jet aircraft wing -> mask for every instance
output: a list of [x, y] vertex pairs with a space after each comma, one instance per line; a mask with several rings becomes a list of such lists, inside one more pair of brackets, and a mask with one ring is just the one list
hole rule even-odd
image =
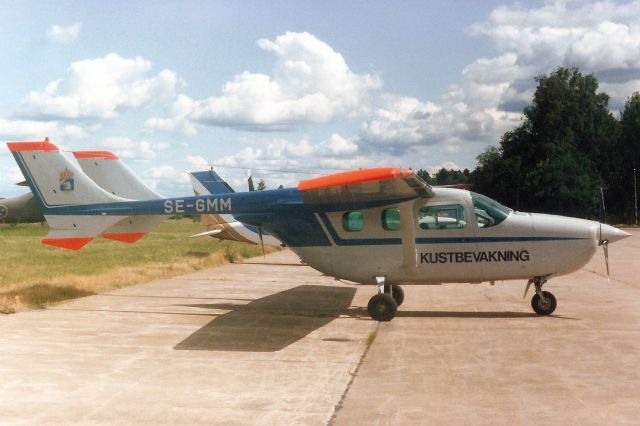
[[305, 204], [338, 204], [354, 202], [377, 202], [387, 200], [409, 199], [416, 198], [430, 198], [434, 196], [431, 187], [411, 170], [403, 168], [372, 168], [332, 174], [299, 182], [298, 189], [303, 195]]

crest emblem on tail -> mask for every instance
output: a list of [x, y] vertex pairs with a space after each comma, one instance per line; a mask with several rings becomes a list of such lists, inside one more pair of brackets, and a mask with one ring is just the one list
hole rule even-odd
[[75, 185], [74, 176], [73, 172], [66, 168], [59, 174], [60, 185], [59, 188], [61, 192], [70, 192], [74, 190]]

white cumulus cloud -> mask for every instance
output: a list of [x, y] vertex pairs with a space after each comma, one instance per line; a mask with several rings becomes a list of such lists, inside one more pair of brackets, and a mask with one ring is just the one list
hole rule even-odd
[[457, 153], [465, 144], [476, 142], [486, 145], [497, 142], [503, 133], [520, 124], [523, 108], [530, 103], [535, 87], [535, 77], [551, 72], [560, 67], [578, 67], [584, 74], [595, 73], [601, 84], [600, 88], [612, 96], [611, 108], [616, 111], [631, 93], [640, 89], [640, 1], [621, 4], [608, 1], [591, 2], [581, 1], [550, 1], [539, 7], [530, 8], [522, 5], [502, 6], [493, 10], [488, 19], [470, 27], [469, 35], [486, 37], [497, 51], [495, 57], [480, 57], [464, 68], [458, 83], [451, 85], [447, 92], [436, 99], [425, 101], [410, 97], [386, 96], [380, 99], [380, 104], [360, 127], [361, 149], [368, 151], [386, 150], [397, 155], [405, 154], [418, 145], [444, 145], [447, 153]]
[[74, 23], [66, 27], [58, 25], [53, 25], [47, 33], [47, 38], [54, 43], [66, 45], [76, 42], [79, 36], [81, 28], [81, 23]]
[[101, 145], [113, 152], [122, 158], [145, 162], [155, 159], [159, 151], [165, 151], [170, 149], [170, 144], [163, 142], [154, 142], [154, 143], [144, 140], [137, 141], [127, 137], [108, 137], [102, 141]]
[[45, 137], [49, 137], [52, 141], [60, 139], [79, 139], [87, 137], [91, 129], [87, 129], [73, 124], [65, 124], [55, 121], [16, 120], [0, 118], [0, 138], [4, 140], [44, 140]]
[[43, 91], [32, 91], [25, 98], [22, 107], [22, 114], [42, 118], [82, 118], [109, 119], [117, 117], [120, 111], [128, 109], [138, 109], [157, 100], [166, 100], [174, 96], [178, 78], [173, 71], [165, 70], [154, 76], [149, 76], [152, 66], [151, 62], [140, 57], [130, 59], [121, 57], [113, 52], [101, 58], [85, 60], [72, 63], [65, 77], [49, 83]]
[[371, 93], [381, 87], [381, 80], [375, 75], [354, 73], [348, 66], [342, 55], [328, 45], [311, 34], [288, 32], [272, 40], [258, 39], [258, 47], [274, 54], [276, 58], [272, 74], [268, 75], [246, 71], [240, 73], [223, 85], [219, 95], [199, 100], [192, 100], [185, 96], [177, 100], [170, 118], [152, 118], [146, 122], [146, 128], [154, 130], [181, 130], [188, 135], [196, 131], [190, 121], [205, 125], [231, 127], [256, 131], [289, 130], [302, 123], [325, 123], [340, 114], [352, 114], [360, 109]]

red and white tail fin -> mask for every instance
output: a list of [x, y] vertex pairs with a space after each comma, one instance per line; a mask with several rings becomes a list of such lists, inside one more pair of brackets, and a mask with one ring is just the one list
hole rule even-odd
[[41, 142], [9, 142], [8, 145], [24, 175], [34, 195], [41, 203], [45, 209], [44, 213], [50, 213], [60, 208], [78, 204], [92, 204], [119, 201], [123, 199], [107, 192], [90, 179], [80, 168], [61, 153], [57, 146], [49, 142], [48, 138]]
[[[146, 200], [163, 198], [151, 189], [141, 180], [119, 159], [117, 155], [109, 151], [75, 151], [73, 154], [84, 172], [97, 184], [109, 193], [125, 198], [137, 200]], [[122, 242], [132, 243], [141, 238], [165, 220], [166, 216], [148, 215], [137, 215], [128, 217], [105, 231], [102, 237]]]
[[93, 181], [109, 193], [125, 198], [137, 200], [144, 200], [159, 199], [163, 197], [151, 189], [122, 162], [117, 155], [109, 151], [74, 151], [73, 153], [84, 173], [90, 177]]
[[[48, 138], [41, 142], [9, 142], [8, 146], [22, 172], [50, 227], [50, 232], [42, 242], [46, 244], [72, 249], [79, 249], [107, 229], [126, 218], [126, 215], [101, 215], [99, 204], [129, 201], [105, 191], [89, 178], [80, 168], [61, 153], [57, 146], [49, 142]], [[85, 206], [96, 205], [96, 209], [90, 214], [74, 214], [74, 206]]]

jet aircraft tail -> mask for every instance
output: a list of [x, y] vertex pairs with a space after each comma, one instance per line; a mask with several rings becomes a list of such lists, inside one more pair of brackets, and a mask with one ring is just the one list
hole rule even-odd
[[50, 227], [49, 235], [41, 241], [46, 244], [72, 249], [79, 249], [101, 233], [127, 217], [126, 215], [101, 215], [97, 209], [93, 214], [74, 214], [73, 206], [84, 205], [99, 205], [105, 203], [123, 202], [128, 200], [107, 192], [90, 179], [80, 168], [61, 153], [57, 146], [49, 142], [48, 138], [41, 142], [9, 142], [8, 146], [23, 174]]
[[[109, 151], [75, 151], [73, 154], [84, 172], [97, 184], [107, 192], [120, 197], [135, 200], [147, 200], [164, 198], [151, 189], [122, 162], [117, 155]], [[135, 215], [126, 218], [105, 231], [101, 237], [122, 242], [131, 243], [135, 242], [166, 220], [166, 216], [148, 215]]]

